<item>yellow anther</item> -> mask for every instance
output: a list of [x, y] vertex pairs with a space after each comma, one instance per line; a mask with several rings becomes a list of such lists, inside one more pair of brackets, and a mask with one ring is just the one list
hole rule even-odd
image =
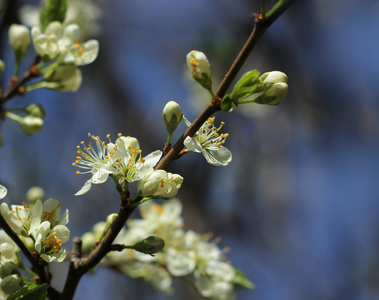
[[88, 133], [88, 137], [91, 137], [91, 133]]
[[119, 166], [120, 164], [120, 162], [116, 162], [115, 165]]
[[122, 135], [122, 133], [118, 133], [118, 137], [121, 137]]
[[113, 152], [109, 152], [110, 157], [113, 157], [114, 152], [113, 154]]
[[220, 236], [217, 236], [215, 239], [216, 242], [219, 243], [223, 240], [222, 239]]
[[9, 211], [12, 213], [15, 213], [15, 211], [13, 210]]
[[108, 143], [105, 147], [106, 150], [108, 147]]
[[106, 142], [102, 141], [102, 145], [105, 145], [105, 143]]
[[73, 161], [72, 166], [76, 166], [76, 163], [74, 162]]
[[120, 162], [123, 160], [120, 158], [116, 159]]
[[86, 157], [85, 160], [88, 161], [89, 159], [90, 158]]
[[161, 180], [161, 185], [160, 183], [161, 188], [163, 188], [165, 183], [163, 177]]
[[76, 174], [79, 175], [80, 173], [80, 171], [76, 171]]
[[107, 134], [106, 137], [109, 138], [110, 138], [110, 134]]
[[83, 144], [86, 142], [82, 141], [79, 143]]
[[115, 152], [118, 148], [117, 145], [115, 145], [114, 148]]
[[136, 152], [136, 150], [131, 150], [130, 152], [133, 154], [137, 153]]

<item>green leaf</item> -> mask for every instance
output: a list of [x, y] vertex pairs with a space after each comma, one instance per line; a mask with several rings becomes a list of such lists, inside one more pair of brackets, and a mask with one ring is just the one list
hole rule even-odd
[[40, 25], [41, 31], [44, 31], [46, 29], [47, 25], [54, 21], [57, 21], [62, 23], [65, 19], [67, 8], [67, 0], [46, 0], [43, 5], [41, 9], [39, 21]]
[[254, 70], [246, 73], [242, 75], [240, 79], [236, 84], [233, 89], [232, 93], [230, 95], [231, 99], [234, 100], [243, 99], [253, 94], [260, 83], [259, 76], [260, 72], [256, 70]]
[[44, 283], [45, 284], [39, 285], [34, 284], [29, 286], [25, 286], [21, 289], [8, 297], [7, 300], [45, 300], [47, 296], [47, 294], [48, 284]]
[[246, 276], [241, 270], [235, 268], [234, 271], [234, 277], [233, 282], [234, 284], [244, 288], [250, 289], [254, 289], [254, 285]]
[[227, 112], [231, 112], [236, 108], [238, 107], [236, 105], [230, 97], [230, 95], [226, 94], [228, 95], [225, 95], [221, 103], [220, 107], [223, 111]]

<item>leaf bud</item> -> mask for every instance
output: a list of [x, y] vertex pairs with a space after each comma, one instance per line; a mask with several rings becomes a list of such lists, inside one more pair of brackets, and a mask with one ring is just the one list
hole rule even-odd
[[155, 236], [150, 236], [145, 239], [137, 243], [133, 246], [133, 249], [139, 252], [152, 255], [160, 251], [164, 248], [165, 244], [164, 240], [162, 238]]

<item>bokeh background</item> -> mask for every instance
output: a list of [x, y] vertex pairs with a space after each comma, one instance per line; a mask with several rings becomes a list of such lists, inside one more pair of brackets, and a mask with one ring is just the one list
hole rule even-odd
[[[379, 104], [379, 21], [379, 3], [372, 0], [305, 0], [296, 2], [265, 34], [240, 73], [256, 68], [261, 71], [281, 70], [289, 76], [289, 91], [284, 101], [276, 107], [242, 106], [230, 114], [221, 112], [216, 115], [216, 123], [225, 121], [224, 131], [230, 134], [226, 145], [233, 153], [233, 160], [228, 167], [214, 167], [206, 163], [201, 155], [189, 154], [176, 162], [170, 170], [182, 174], [185, 180], [178, 196], [183, 202], [186, 228], [222, 236], [221, 246], [230, 246], [229, 260], [255, 283], [256, 289], [237, 291], [237, 299], [283, 300], [312, 299], [379, 299], [379, 129], [378, 124]], [[137, 137], [145, 154], [163, 147], [165, 140], [165, 128], [160, 114], [167, 101], [174, 100], [180, 104], [187, 118], [193, 120], [206, 104], [207, 99], [201, 89], [189, 78], [185, 63], [185, 54], [194, 49], [205, 52], [213, 67], [216, 88], [253, 28], [251, 13], [258, 11], [260, 2], [255, 0], [195, 0], [191, 1], [155, 0], [104, 0], [95, 3], [95, 23], [87, 21], [100, 43], [99, 58], [92, 64], [82, 68], [84, 81], [78, 92], [62, 94], [39, 89], [9, 102], [7, 108], [21, 107], [30, 103], [41, 103], [47, 112], [44, 129], [32, 138], [23, 134], [18, 124], [8, 119], [0, 124], [4, 144], [0, 151], [0, 183], [8, 187], [7, 201], [20, 203], [31, 186], [41, 186], [49, 197], [57, 198], [70, 212], [70, 227], [73, 238], [89, 231], [94, 223], [118, 210], [119, 199], [112, 182], [93, 187], [89, 193], [80, 197], [73, 196], [88, 178], [76, 175], [71, 164], [75, 156], [75, 147], [90, 132], [101, 137], [109, 133], [115, 138], [118, 132]], [[104, 268], [81, 279], [75, 299], [201, 299], [193, 290], [180, 282], [176, 282], [177, 292], [172, 296], [162, 295], [145, 283], [129, 279]], [[10, 23], [19, 21], [18, 9], [25, 4], [38, 5], [36, 1], [8, 1], [10, 8], [1, 17], [0, 57], [9, 65], [1, 84], [5, 89], [14, 61], [7, 42], [7, 29]], [[68, 264], [56, 264], [54, 282], [58, 288], [63, 284]], [[32, 49], [22, 65], [25, 69], [34, 55]], [[180, 135], [186, 128], [183, 123], [178, 130]]]

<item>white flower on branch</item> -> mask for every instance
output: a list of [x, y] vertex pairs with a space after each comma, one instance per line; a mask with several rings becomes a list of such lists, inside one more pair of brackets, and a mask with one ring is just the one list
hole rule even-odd
[[[96, 184], [100, 184], [105, 182], [109, 178], [107, 177], [115, 171], [109, 160], [107, 153], [105, 142], [100, 139], [100, 138], [89, 133], [88, 135], [94, 142], [96, 146], [95, 150], [91, 141], [87, 146], [83, 146], [83, 150], [81, 146], [77, 146], [77, 152], [76, 161], [71, 165], [88, 170], [84, 172], [77, 171], [76, 174], [85, 174], [89, 173], [93, 174], [92, 176], [84, 185], [75, 195], [81, 195], [86, 193], [90, 190], [92, 183]], [[80, 145], [85, 145], [84, 141], [82, 141]]]
[[51, 229], [51, 225], [50, 222], [46, 221], [41, 223], [37, 229], [33, 232], [33, 236], [35, 240], [35, 248], [40, 255], [42, 259], [48, 262], [56, 261], [60, 262], [64, 260], [66, 256], [66, 250], [62, 249], [62, 244], [68, 241], [70, 236], [70, 232], [66, 226], [62, 225], [58, 225]]
[[46, 60], [50, 60], [56, 58], [60, 51], [59, 47], [58, 42], [62, 36], [63, 31], [63, 27], [61, 23], [57, 21], [54, 21], [47, 26], [44, 32], [42, 32], [39, 26], [34, 26], [31, 31], [33, 43], [35, 50], [42, 58]]
[[[203, 154], [208, 163], [217, 166], [226, 166], [232, 159], [232, 153], [225, 147], [223, 145], [226, 139], [229, 135], [228, 133], [222, 134], [217, 133], [222, 127], [224, 123], [222, 122], [218, 128], [214, 127], [214, 123], [215, 117], [211, 117], [203, 124], [193, 137], [186, 136], [184, 143], [188, 150]], [[189, 126], [192, 124], [184, 118], [185, 123]]]
[[41, 222], [42, 210], [42, 203], [39, 199], [32, 208], [24, 202], [23, 205], [11, 205], [11, 210], [6, 203], [1, 203], [1, 213], [4, 219], [14, 232], [20, 235], [28, 236], [38, 227]]
[[80, 39], [81, 37], [79, 26], [76, 24], [70, 24], [64, 28], [62, 38], [58, 41], [60, 52], [60, 60], [65, 64], [74, 64], [78, 66], [82, 65], [86, 65], [91, 63], [97, 58], [99, 50], [99, 42], [94, 39], [89, 40], [83, 44]]
[[158, 162], [162, 155], [162, 151], [157, 150], [144, 157], [142, 157], [138, 141], [136, 138], [128, 136], [121, 136], [116, 140], [115, 144], [109, 143], [107, 146], [109, 160], [114, 169], [114, 175], [119, 178], [119, 183], [126, 181], [130, 183], [137, 181], [150, 174], [154, 171], [154, 167]]

